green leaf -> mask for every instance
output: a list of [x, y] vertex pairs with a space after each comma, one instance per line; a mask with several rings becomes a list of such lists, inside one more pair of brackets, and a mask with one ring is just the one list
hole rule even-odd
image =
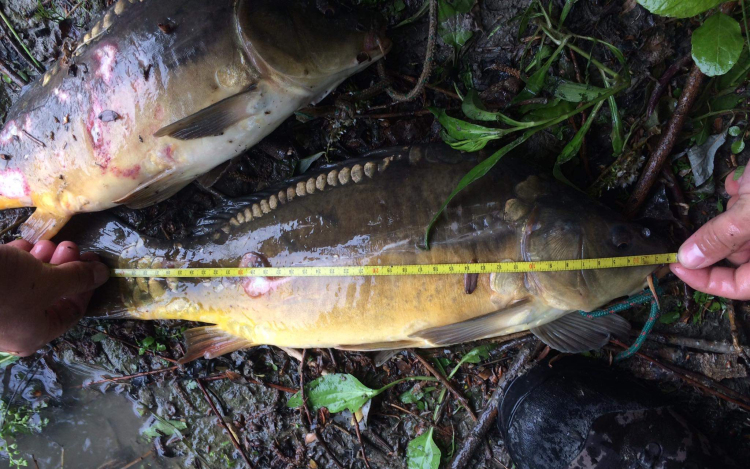
[[423, 398], [425, 394], [436, 390], [436, 387], [432, 386], [421, 390], [419, 390], [415, 393], [416, 386], [411, 389], [403, 393], [399, 396], [399, 400], [403, 403], [408, 404], [415, 403], [419, 401]]
[[141, 346], [146, 348], [149, 347], [154, 344], [155, 340], [155, 338], [150, 336], [145, 338], [144, 338], [141, 343]]
[[462, 364], [467, 363], [478, 364], [484, 359], [489, 358], [489, 354], [493, 347], [490, 345], [481, 345], [471, 350], [465, 355], [462, 358], [454, 368], [448, 377], [450, 380], [460, 368]]
[[738, 126], [733, 126], [728, 129], [728, 134], [733, 137], [738, 137], [742, 132], [741, 128]]
[[526, 80], [526, 85], [522, 91], [514, 98], [513, 103], [519, 102], [535, 97], [543, 88], [547, 79], [549, 69], [559, 55], [564, 49], [570, 37], [566, 36], [561, 42], [553, 53], [539, 69]]
[[734, 154], [738, 154], [740, 153], [744, 150], [745, 146], [745, 142], [742, 140], [737, 140], [731, 144], [731, 152]]
[[94, 342], [101, 342], [101, 341], [106, 339], [107, 337], [107, 335], [101, 332], [92, 336], [91, 339]]
[[411, 23], [415, 21], [425, 14], [428, 10], [430, 0], [424, 0], [422, 5], [418, 11], [413, 15], [394, 26], [394, 29]]
[[8, 353], [0, 352], [0, 368], [3, 368], [18, 361], [19, 357], [16, 356]]
[[187, 429], [187, 423], [177, 420], [167, 420], [155, 415], [156, 419], [150, 427], [143, 431], [143, 435], [149, 438], [157, 438], [163, 435], [168, 436], [178, 435], [181, 430]]
[[427, 432], [411, 441], [408, 445], [407, 450], [407, 465], [408, 469], [438, 469], [440, 464], [441, 454], [440, 450], [433, 440], [433, 433], [434, 429], [430, 428]]
[[529, 127], [531, 124], [514, 120], [499, 112], [495, 112], [487, 111], [480, 99], [478, 94], [475, 89], [470, 89], [467, 93], [462, 103], [462, 110], [465, 115], [471, 119], [482, 121], [495, 121], [504, 123], [516, 127]]
[[692, 57], [702, 72], [708, 76], [716, 76], [725, 74], [737, 63], [744, 45], [740, 25], [736, 20], [722, 13], [716, 13], [705, 20], [704, 24], [694, 31], [692, 38]]
[[724, 211], [724, 206], [722, 202], [723, 201], [719, 199], [717, 202], [716, 206], [718, 214], [719, 213], [723, 213]]
[[664, 16], [679, 18], [686, 18], [694, 16], [706, 11], [724, 2], [726, 0], [637, 0], [641, 5], [652, 13]]
[[738, 180], [742, 177], [743, 174], [745, 169], [745, 165], [737, 167], [734, 173], [733, 180], [737, 181]]
[[558, 23], [558, 28], [560, 28], [563, 24], [569, 13], [572, 7], [578, 0], [566, 0], [566, 2], [561, 13]]
[[553, 94], [562, 100], [576, 103], [592, 101], [607, 93], [606, 89], [597, 87], [590, 85], [577, 83], [564, 80], [559, 80], [558, 85], [553, 89]]
[[680, 312], [676, 309], [661, 315], [659, 319], [659, 322], [665, 324], [671, 324], [677, 321], [680, 317]]
[[471, 20], [463, 16], [470, 11], [476, 0], [457, 0], [453, 2], [446, 0], [438, 0], [438, 33], [445, 43], [459, 49], [473, 36], [473, 32], [470, 28]]
[[571, 159], [579, 152], [586, 134], [590, 128], [604, 101], [602, 100], [595, 106], [589, 116], [570, 142], [562, 150], [555, 163], [553, 170], [553, 175], [559, 180], [571, 186], [576, 187], [563, 175], [561, 168], [562, 164], [566, 163]]
[[[750, 55], [747, 48], [744, 48], [737, 62], [730, 71], [720, 77], [716, 85], [716, 90], [723, 90], [736, 87], [746, 79], [749, 71], [750, 71]], [[718, 109], [711, 107], [713, 111]]]
[[310, 156], [299, 160], [297, 164], [297, 169], [296, 174], [302, 174], [306, 172], [314, 162], [318, 160], [321, 156], [326, 153], [321, 151]]
[[[353, 413], [360, 409], [367, 401], [378, 394], [377, 390], [370, 389], [353, 376], [348, 374], [329, 374], [320, 377], [305, 386], [306, 396], [310, 405], [316, 410], [325, 407], [333, 414], [348, 409]], [[302, 406], [301, 393], [297, 393], [289, 399], [287, 406], [291, 408]]]

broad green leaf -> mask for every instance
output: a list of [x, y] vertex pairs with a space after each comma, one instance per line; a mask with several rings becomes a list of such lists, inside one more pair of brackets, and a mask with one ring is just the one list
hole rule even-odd
[[407, 450], [407, 465], [408, 469], [438, 469], [441, 457], [441, 452], [433, 440], [433, 433], [434, 429], [430, 428], [427, 432], [411, 441], [408, 445]]
[[731, 152], [734, 154], [738, 154], [742, 152], [744, 150], [745, 146], [745, 142], [742, 140], [738, 140], [734, 142], [733, 142], [731, 146]]
[[652, 13], [664, 16], [679, 18], [686, 18], [694, 16], [704, 12], [724, 2], [726, 0], [637, 0], [641, 5]]
[[680, 317], [680, 312], [676, 310], [671, 311], [661, 315], [659, 319], [659, 322], [665, 324], [671, 324], [677, 321]]
[[[325, 407], [333, 414], [348, 409], [353, 413], [360, 409], [367, 401], [378, 394], [377, 390], [370, 389], [353, 376], [348, 374], [329, 374], [320, 377], [305, 386], [306, 396], [310, 405], [316, 410]], [[287, 406], [291, 408], [302, 406], [301, 393], [297, 393], [289, 399]]]
[[731, 70], [740, 57], [744, 44], [739, 23], [729, 16], [722, 13], [716, 13], [705, 20], [704, 24], [694, 31], [692, 38], [692, 57], [702, 72], [708, 76], [715, 76], [722, 75]]
[[462, 105], [462, 110], [465, 115], [471, 119], [482, 121], [495, 121], [505, 123], [505, 124], [517, 127], [527, 127], [531, 125], [529, 123], [517, 121], [510, 118], [499, 112], [493, 112], [486, 110], [475, 89], [470, 89], [464, 98]]
[[187, 429], [187, 423], [177, 420], [167, 420], [155, 415], [156, 419], [151, 426], [142, 432], [143, 435], [149, 438], [157, 438], [163, 435], [168, 436], [178, 435], [181, 430]]
[[737, 181], [738, 180], [743, 176], [745, 168], [744, 164], [743, 166], [741, 166], [737, 167], [734, 173], [733, 180]]
[[0, 368], [2, 368], [18, 361], [19, 357], [18, 357], [14, 355], [2, 352], [0, 352]]
[[[735, 88], [746, 79], [750, 70], [750, 55], [747, 48], [743, 48], [743, 50], [735, 65], [725, 74], [718, 79], [716, 85], [716, 89], [723, 91], [731, 88]], [[711, 109], [714, 110], [713, 106]]]
[[471, 19], [463, 16], [470, 11], [476, 0], [457, 0], [453, 2], [446, 0], [438, 0], [438, 33], [445, 43], [459, 50], [473, 35], [471, 28]]
[[593, 101], [607, 92], [606, 89], [590, 85], [577, 83], [564, 80], [560, 80], [554, 88], [552, 92], [557, 97], [563, 100], [576, 103]]
[[457, 368], [464, 363], [470, 363], [475, 364], [479, 363], [484, 359], [489, 358], [490, 351], [494, 348], [491, 345], [487, 344], [476, 347], [465, 354], [459, 362], [456, 368]]
[[729, 128], [728, 133], [730, 136], [734, 137], [738, 137], [742, 132], [741, 128], [738, 126], [733, 126]]

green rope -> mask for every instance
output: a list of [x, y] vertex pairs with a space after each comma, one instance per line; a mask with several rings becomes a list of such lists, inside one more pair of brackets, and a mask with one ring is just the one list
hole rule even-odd
[[[620, 361], [628, 358], [635, 354], [642, 346], [648, 335], [653, 328], [659, 316], [660, 311], [658, 302], [654, 297], [649, 290], [645, 291], [620, 302], [603, 309], [590, 312], [579, 311], [580, 314], [590, 319], [593, 319], [622, 312], [635, 306], [647, 303], [651, 303], [651, 311], [648, 319], [634, 343], [627, 349], [617, 354], [613, 360]], [[658, 296], [662, 295], [662, 291], [657, 285], [656, 290]]]

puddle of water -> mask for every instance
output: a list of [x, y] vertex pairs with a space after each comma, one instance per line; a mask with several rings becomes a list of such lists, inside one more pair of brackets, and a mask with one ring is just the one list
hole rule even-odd
[[[31, 456], [36, 458], [39, 469], [56, 468], [86, 468], [99, 469], [122, 468], [146, 455], [142, 462], [136, 462], [130, 468], [153, 467], [164, 468], [179, 467], [176, 462], [155, 456], [153, 444], [139, 434], [148, 424], [148, 416], [140, 417], [134, 405], [125, 394], [117, 394], [111, 391], [103, 393], [94, 388], [82, 389], [82, 382], [97, 378], [91, 375], [91, 370], [73, 369], [61, 363], [39, 362], [28, 367], [18, 363], [4, 370], [0, 369], [0, 394], [6, 402], [15, 394], [15, 404], [38, 405], [46, 402], [47, 407], [39, 411], [41, 417], [50, 421], [41, 434], [23, 435], [16, 440], [19, 449], [31, 468], [35, 467]], [[0, 468], [8, 467], [8, 460], [0, 455]], [[34, 375], [33, 379], [28, 380], [29, 373]]]

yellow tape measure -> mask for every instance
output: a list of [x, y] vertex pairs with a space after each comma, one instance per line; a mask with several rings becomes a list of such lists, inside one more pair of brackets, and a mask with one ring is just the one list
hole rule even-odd
[[140, 277], [148, 278], [157, 277], [190, 278], [253, 277], [332, 277], [377, 276], [433, 275], [536, 272], [569, 271], [632, 267], [637, 266], [656, 265], [676, 262], [676, 253], [591, 259], [527, 262], [473, 263], [406, 265], [329, 266], [236, 268], [215, 267], [148, 269], [112, 269], [112, 276], [121, 278]]

